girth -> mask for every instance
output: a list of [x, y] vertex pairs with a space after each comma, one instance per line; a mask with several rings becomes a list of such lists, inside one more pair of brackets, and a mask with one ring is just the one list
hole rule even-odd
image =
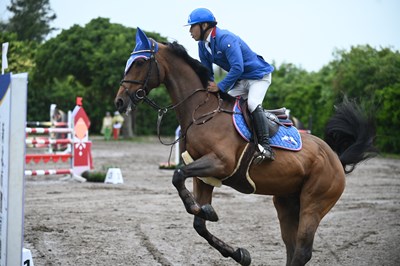
[[[254, 143], [247, 143], [242, 153], [232, 174], [222, 179], [218, 179], [214, 177], [197, 177], [205, 183], [215, 187], [219, 187], [223, 184], [229, 186], [242, 193], [249, 194], [256, 192], [256, 187], [250, 176], [248, 171], [253, 159], [254, 159], [255, 147]], [[187, 165], [193, 162], [193, 159], [186, 150], [181, 156], [186, 166]]]

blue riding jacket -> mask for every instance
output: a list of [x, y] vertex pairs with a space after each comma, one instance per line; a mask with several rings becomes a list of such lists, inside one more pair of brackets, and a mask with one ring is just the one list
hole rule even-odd
[[226, 92], [230, 90], [235, 85], [236, 81], [243, 79], [260, 79], [267, 74], [274, 72], [274, 67], [266, 62], [261, 56], [254, 53], [246, 43], [239, 37], [227, 30], [223, 30], [217, 27], [214, 27], [211, 33], [210, 46], [212, 54], [205, 48], [205, 41], [198, 41], [199, 51], [199, 56], [201, 63], [209, 69], [210, 77], [209, 75], [210, 80], [214, 81], [213, 63], [219, 66], [228, 72], [225, 78], [217, 84], [221, 91]]

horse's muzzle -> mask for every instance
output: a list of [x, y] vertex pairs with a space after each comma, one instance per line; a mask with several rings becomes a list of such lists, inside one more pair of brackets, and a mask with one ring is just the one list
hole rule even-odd
[[128, 98], [126, 98], [119, 96], [115, 99], [114, 103], [116, 107], [116, 108], [121, 114], [126, 112], [130, 112], [130, 111], [135, 109], [136, 107], [136, 105]]
[[124, 110], [125, 103], [124, 101], [121, 97], [117, 97], [114, 102], [115, 106], [120, 113], [122, 112], [120, 111], [124, 111], [123, 108]]

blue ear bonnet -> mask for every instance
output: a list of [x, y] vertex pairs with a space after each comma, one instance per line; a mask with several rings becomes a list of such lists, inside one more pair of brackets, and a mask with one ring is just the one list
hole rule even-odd
[[133, 62], [138, 59], [140, 58], [144, 58], [146, 60], [150, 59], [152, 55], [158, 51], [158, 43], [148, 38], [143, 31], [139, 28], [137, 28], [136, 39], [136, 45], [130, 56], [127, 61], [125, 69], [125, 75], [130, 68]]

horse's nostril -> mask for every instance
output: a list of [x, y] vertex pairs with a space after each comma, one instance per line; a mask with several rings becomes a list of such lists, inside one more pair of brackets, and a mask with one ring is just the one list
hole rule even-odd
[[119, 109], [123, 107], [124, 106], [124, 102], [122, 98], [119, 98], [115, 101], [115, 105], [117, 109]]

